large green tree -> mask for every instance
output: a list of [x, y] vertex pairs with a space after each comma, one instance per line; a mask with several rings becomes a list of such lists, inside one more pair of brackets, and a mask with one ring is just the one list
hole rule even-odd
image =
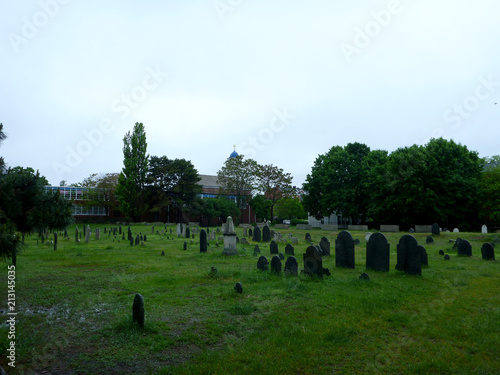
[[124, 166], [120, 174], [116, 191], [116, 195], [117, 199], [120, 204], [120, 210], [124, 213], [127, 218], [138, 221], [147, 210], [144, 200], [144, 190], [147, 180], [149, 157], [147, 153], [147, 145], [145, 129], [143, 123], [136, 123], [132, 132], [127, 132], [123, 140], [124, 144], [123, 150], [124, 160]]
[[282, 168], [272, 165], [259, 165], [257, 169], [257, 189], [270, 201], [269, 210], [266, 217], [273, 221], [274, 215], [274, 207], [277, 201], [282, 198], [284, 194], [288, 193], [292, 188], [291, 184], [292, 182], [292, 177], [290, 173], [286, 173]]
[[238, 218], [240, 211], [235, 202], [227, 197], [220, 196], [216, 198], [208, 198], [202, 199], [202, 205], [201, 214], [208, 224], [210, 223], [212, 218], [217, 218], [219, 225], [225, 222], [228, 216], [231, 216], [236, 224], [240, 221]]
[[500, 223], [500, 156], [495, 156], [486, 159], [486, 164], [482, 173], [479, 184], [480, 188], [480, 218], [482, 222], [491, 225], [498, 226]]
[[263, 221], [272, 218], [268, 215], [270, 215], [272, 202], [262, 194], [258, 194], [258, 195], [253, 196], [249, 203], [253, 210], [256, 216], [258, 221]]
[[311, 172], [306, 178], [303, 188], [305, 194], [303, 200], [304, 206], [311, 215], [317, 218], [328, 216], [335, 212], [340, 213], [345, 217], [349, 217], [355, 222], [364, 221], [368, 209], [369, 199], [368, 191], [364, 188], [368, 177], [368, 166], [366, 159], [370, 153], [369, 147], [359, 143], [349, 143], [346, 147], [334, 146], [325, 155], [321, 155], [316, 159]]
[[199, 184], [200, 178], [198, 172], [190, 161], [183, 159], [169, 159], [165, 156], [160, 157], [156, 156], [152, 156], [150, 160], [148, 179], [148, 202], [153, 212], [164, 214], [166, 209], [171, 205], [176, 211], [176, 218], [177, 222], [185, 221], [186, 215], [195, 204], [197, 195], [201, 193], [203, 187]]
[[276, 208], [276, 213], [279, 218], [292, 220], [293, 219], [307, 219], [307, 214], [303, 207], [303, 206], [299, 198], [293, 197], [284, 197], [277, 201]]

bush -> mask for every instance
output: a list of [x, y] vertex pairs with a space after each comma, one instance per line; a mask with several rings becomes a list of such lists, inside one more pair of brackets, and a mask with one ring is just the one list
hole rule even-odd
[[291, 225], [294, 226], [296, 226], [298, 224], [308, 224], [308, 220], [296, 219], [292, 219], [291, 221]]

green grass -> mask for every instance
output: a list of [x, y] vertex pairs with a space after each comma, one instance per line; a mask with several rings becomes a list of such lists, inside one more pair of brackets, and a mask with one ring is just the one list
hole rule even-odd
[[[430, 266], [423, 268], [421, 277], [409, 276], [395, 270], [397, 242], [402, 234], [387, 234], [391, 247], [391, 271], [387, 273], [368, 271], [371, 281], [360, 280], [359, 275], [364, 272], [366, 247], [363, 232], [352, 232], [362, 243], [356, 247], [356, 270], [335, 268], [334, 241], [338, 232], [310, 231], [315, 244], [324, 236], [330, 239], [332, 256], [323, 260], [333, 275], [322, 278], [276, 276], [256, 269], [257, 258], [253, 257], [253, 245], [239, 246], [240, 256], [224, 257], [212, 241], [207, 254], [200, 254], [198, 242], [188, 240], [188, 250], [183, 250], [184, 239], [171, 239], [151, 233], [150, 226], [132, 226], [133, 233], [149, 234], [145, 246], [133, 246], [103, 234], [101, 225], [101, 240], [96, 241], [93, 235], [89, 244], [59, 237], [59, 250], [37, 243], [36, 236], [28, 237], [16, 269], [17, 324], [16, 329], [16, 368], [8, 373], [19, 374], [49, 371], [60, 374], [330, 374], [366, 373], [371, 374], [500, 374], [500, 277], [498, 261], [482, 261], [480, 253], [481, 244], [494, 238], [474, 233], [445, 233], [435, 239], [434, 245], [425, 245], [425, 234], [414, 234], [418, 241], [427, 248]], [[7, 298], [7, 262], [3, 262], [0, 279], [3, 314], [0, 331], [0, 365], [9, 370], [5, 354], [8, 347], [5, 307]], [[145, 326], [142, 330], [132, 323], [132, 303], [135, 293], [141, 293], [145, 302]], [[458, 237], [468, 239], [473, 247], [473, 258], [458, 257], [449, 240]], [[302, 255], [308, 245], [303, 241], [294, 247], [299, 268], [303, 268]], [[440, 248], [451, 255], [451, 261], [445, 261], [437, 254]], [[233, 289], [236, 282], [242, 282], [243, 294], [237, 294]], [[260, 244], [261, 252], [270, 259], [268, 244]], [[292, 230], [301, 241], [306, 232]], [[210, 274], [211, 267], [217, 267], [218, 273]], [[290, 231], [282, 230], [284, 239]]]

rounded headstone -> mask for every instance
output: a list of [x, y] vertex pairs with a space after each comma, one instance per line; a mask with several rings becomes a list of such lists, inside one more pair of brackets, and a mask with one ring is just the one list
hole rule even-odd
[[366, 273], [362, 273], [359, 278], [360, 279], [366, 280], [370, 280], [370, 278], [368, 274]]
[[143, 298], [140, 294], [136, 294], [134, 298], [132, 310], [133, 310], [133, 323], [137, 323], [142, 329], [144, 326], [144, 303]]
[[439, 255], [444, 256], [445, 255], [443, 250], [439, 250]]
[[234, 289], [237, 293], [241, 294], [243, 290], [242, 284], [239, 282], [235, 285]]
[[426, 240], [426, 244], [433, 244], [434, 242], [434, 240], [432, 236], [427, 236]]
[[412, 228], [410, 228], [409, 231], [409, 233], [413, 233], [416, 231]]
[[365, 239], [367, 243], [368, 242], [372, 234], [371, 232], [367, 232], [365, 235]]
[[450, 256], [447, 254], [445, 255], [444, 256], [444, 260], [450, 260]]
[[279, 256], [280, 260], [284, 260], [285, 258], [284, 254], [283, 253], [279, 253]]

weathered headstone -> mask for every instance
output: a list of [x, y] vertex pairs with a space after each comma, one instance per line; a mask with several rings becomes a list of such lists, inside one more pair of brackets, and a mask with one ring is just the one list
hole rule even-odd
[[410, 228], [409, 231], [409, 233], [413, 233], [416, 231], [412, 228]]
[[153, 226], [152, 224], [151, 230], [151, 234], [154, 234], [155, 228], [154, 224]]
[[265, 242], [269, 242], [271, 239], [270, 230], [269, 226], [265, 225], [262, 230], [262, 241]]
[[444, 260], [450, 260], [450, 256], [447, 254], [445, 255], [444, 256]]
[[249, 227], [248, 234], [250, 237], [253, 237], [253, 230], [250, 228]]
[[459, 256], [463, 256], [470, 257], [472, 256], [472, 249], [471, 245], [468, 240], [461, 239], [459, 242], [457, 238], [457, 251]]
[[189, 239], [191, 236], [191, 232], [189, 227], [186, 227], [185, 232], [185, 238]]
[[[54, 232], [54, 251], [57, 250], [57, 243], [58, 237], [57, 232]], [[484, 257], [483, 258], [484, 260]]]
[[366, 248], [366, 269], [388, 272], [390, 267], [390, 246], [385, 235], [381, 233], [373, 233], [369, 238]]
[[397, 263], [395, 268], [400, 271], [404, 271], [406, 273], [412, 275], [421, 275], [421, 250], [418, 246], [417, 240], [411, 235], [405, 235], [400, 238], [399, 244], [397, 246]]
[[200, 252], [202, 253], [206, 253], [207, 251], [207, 234], [205, 230], [201, 230], [200, 235]]
[[362, 273], [359, 278], [359, 279], [364, 280], [365, 280], [369, 281], [370, 279], [369, 275], [366, 273]]
[[454, 228], [453, 231], [453, 233], [459, 233], [460, 232], [458, 228]]
[[122, 234], [122, 228], [120, 224], [119, 229], [119, 234]]
[[369, 240], [371, 235], [373, 234], [371, 232], [367, 232], [365, 235], [365, 241], [368, 243]]
[[268, 269], [269, 263], [266, 257], [264, 256], [260, 256], [257, 263], [257, 268], [263, 271], [265, 271]]
[[323, 277], [323, 270], [322, 257], [319, 248], [311, 245], [306, 249], [306, 253], [303, 254], [304, 268], [304, 273], [307, 275], [316, 275], [319, 277]]
[[141, 236], [137, 235], [135, 241], [135, 246], [138, 246], [140, 243], [140, 237]]
[[243, 229], [243, 235], [244, 237], [248, 236], [248, 228], [245, 226]]
[[131, 246], [133, 246], [134, 245], [134, 241], [133, 236], [130, 236], [130, 237], [129, 241]]
[[348, 231], [341, 231], [338, 235], [335, 241], [335, 255], [336, 267], [355, 268], [355, 249], [354, 251], [355, 242], [351, 235]]
[[278, 256], [279, 256], [280, 260], [284, 260], [285, 258], [285, 256], [281, 251]]
[[432, 236], [427, 236], [426, 240], [426, 244], [433, 244], [434, 242], [434, 240]]
[[259, 254], [260, 254], [260, 250], [258, 245], [255, 245], [254, 251], [253, 255], [256, 256]]
[[75, 242], [78, 242], [79, 238], [79, 232], [78, 227], [76, 227], [75, 232]]
[[129, 240], [133, 240], [133, 237], [132, 232], [130, 227], [128, 227], [128, 238]]
[[143, 298], [140, 294], [136, 294], [134, 298], [132, 310], [133, 319], [133, 323], [137, 323], [141, 329], [144, 327], [145, 316], [144, 307], [144, 302]]
[[183, 250], [187, 250], [187, 243], [186, 240], [183, 244]]
[[272, 242], [271, 240], [270, 247], [270, 254], [278, 254], [279, 252], [277, 243], [273, 240]]
[[271, 261], [271, 272], [278, 274], [280, 274], [282, 269], [282, 265], [281, 260], [278, 255], [274, 255]]
[[144, 235], [143, 240], [145, 242], [147, 242], [147, 235]]
[[238, 255], [236, 244], [236, 234], [232, 217], [228, 215], [224, 229], [223, 236], [224, 246], [223, 255]]
[[309, 232], [308, 231], [305, 235], [305, 241], [310, 243], [312, 242], [312, 238]]
[[294, 256], [294, 248], [291, 244], [287, 244], [285, 247], [285, 254]]
[[293, 245], [297, 245], [298, 243], [298, 239], [297, 237], [293, 237], [292, 236], [291, 241]]
[[161, 254], [163, 256], [165, 256], [165, 252], [163, 250]]
[[439, 250], [439, 254], [440, 256], [444, 256], [445, 254], [443, 250]]
[[439, 224], [435, 223], [431, 225], [431, 231], [432, 235], [440, 235], [440, 228]]
[[284, 270], [285, 275], [297, 276], [298, 274], [298, 263], [295, 257], [293, 256], [291, 256], [286, 260]]
[[125, 234], [123, 231], [122, 236], [122, 240], [125, 240]]
[[234, 289], [237, 293], [242, 294], [243, 288], [241, 282], [237, 282], [234, 288]]
[[494, 248], [492, 244], [490, 243], [484, 243], [481, 248], [482, 259], [485, 260], [495, 260]]
[[421, 245], [418, 245], [419, 249], [420, 247], [421, 257], [421, 265], [424, 266], [428, 266], [428, 255], [425, 248]]
[[488, 233], [488, 229], [486, 225], [483, 225], [481, 229], [481, 233], [483, 234], [487, 234]]
[[323, 256], [330, 256], [330, 244], [329, 240], [325, 237], [322, 237], [320, 241], [319, 246], [321, 250]]
[[256, 226], [253, 233], [253, 238], [251, 239], [255, 242], [261, 242], [261, 231], [259, 227], [257, 226]]
[[88, 243], [89, 243], [91, 231], [89, 226], [88, 225], [85, 231], [85, 242]]

